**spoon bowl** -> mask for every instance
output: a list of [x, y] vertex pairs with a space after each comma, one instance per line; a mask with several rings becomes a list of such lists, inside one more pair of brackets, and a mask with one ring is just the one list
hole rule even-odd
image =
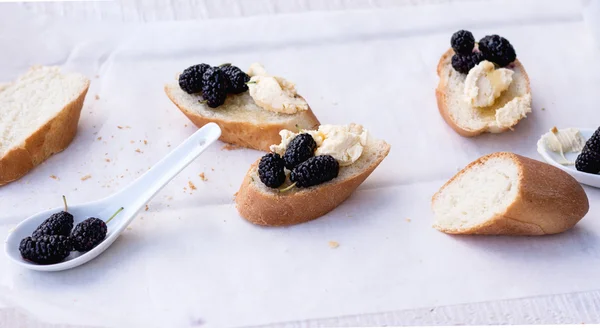
[[[559, 163], [560, 155], [550, 150], [540, 137], [537, 144], [537, 150], [538, 152], [548, 164], [552, 165], [566, 172], [576, 179], [579, 183], [598, 188], [600, 188], [600, 175], [577, 171], [574, 165], [564, 165]], [[578, 129], [585, 140], [589, 139], [595, 131], [594, 129]], [[575, 162], [576, 159], [580, 152], [564, 153], [566, 159], [571, 162]]]
[[107, 223], [107, 234], [104, 240], [90, 251], [83, 253], [73, 251], [66, 259], [59, 263], [45, 265], [33, 263], [22, 258], [19, 249], [20, 241], [31, 234], [41, 223], [53, 214], [62, 211], [65, 207], [59, 207], [32, 215], [23, 221], [10, 232], [5, 242], [5, 253], [12, 261], [21, 266], [29, 269], [41, 271], [60, 271], [76, 267], [90, 261], [108, 248], [131, 222], [150, 199], [215, 141], [220, 137], [221, 131], [217, 124], [209, 123], [197, 131], [144, 174], [128, 186], [120, 191], [103, 199], [83, 204], [68, 207], [68, 212], [74, 216], [75, 225], [90, 217], [96, 217], [106, 222], [120, 207], [125, 208]]

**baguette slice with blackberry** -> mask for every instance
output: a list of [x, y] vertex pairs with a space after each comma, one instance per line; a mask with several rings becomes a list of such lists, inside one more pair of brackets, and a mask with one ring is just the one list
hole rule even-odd
[[[215, 108], [211, 108], [203, 100], [201, 92], [189, 93], [183, 90], [177, 81], [166, 85], [164, 89], [169, 98], [198, 128], [210, 122], [218, 124], [222, 131], [220, 140], [243, 147], [265, 151], [269, 151], [269, 146], [279, 142], [279, 132], [284, 129], [296, 132], [302, 129], [312, 129], [319, 126], [319, 122], [308, 104], [306, 110], [301, 110], [295, 113], [279, 113], [265, 109], [257, 104], [247, 90], [236, 94], [227, 94], [224, 103]], [[305, 100], [300, 95], [295, 98]], [[262, 70], [262, 66], [257, 66]]]
[[449, 234], [521, 235], [542, 235], [559, 233], [570, 229], [585, 216], [589, 209], [589, 203], [585, 192], [579, 183], [567, 173], [551, 165], [511, 153], [501, 152], [484, 156], [470, 164], [446, 183], [432, 198], [432, 207], [435, 217], [434, 228]]
[[64, 150], [71, 142], [75, 136], [82, 107], [90, 82], [86, 77], [76, 73], [63, 74], [58, 67], [52, 67], [34, 66], [12, 83], [0, 85], [0, 186], [20, 178], [54, 154]]
[[278, 189], [270, 188], [262, 183], [258, 174], [258, 161], [252, 165], [246, 175], [236, 196], [236, 203], [238, 211], [242, 217], [255, 224], [267, 226], [285, 226], [302, 223], [318, 218], [333, 210], [348, 198], [356, 189], [375, 169], [388, 154], [391, 146], [384, 141], [369, 138], [361, 156], [357, 161], [348, 166], [340, 166], [338, 176], [332, 180], [315, 186], [304, 188], [296, 188], [283, 192]]

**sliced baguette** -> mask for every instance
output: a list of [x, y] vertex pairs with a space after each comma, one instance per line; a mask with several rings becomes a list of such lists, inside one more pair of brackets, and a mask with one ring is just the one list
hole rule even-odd
[[437, 104], [440, 113], [448, 125], [459, 134], [465, 137], [473, 137], [486, 132], [493, 133], [503, 132], [513, 128], [523, 116], [516, 116], [509, 125], [500, 124], [496, 123], [496, 111], [517, 97], [530, 97], [531, 92], [529, 78], [523, 66], [518, 59], [505, 68], [513, 70], [513, 81], [507, 90], [502, 93], [492, 106], [484, 108], [475, 108], [465, 100], [464, 90], [466, 74], [459, 73], [451, 66], [451, 61], [454, 51], [450, 48], [440, 59], [437, 68], [437, 73], [439, 77], [439, 82], [436, 92]]
[[536, 235], [555, 234], [568, 230], [584, 217], [589, 209], [588, 199], [582, 187], [573, 177], [561, 170], [552, 166], [535, 160], [510, 153], [502, 152], [488, 155], [480, 158], [466, 167], [446, 183], [432, 198], [432, 207], [435, 217], [434, 227], [443, 232], [451, 234], [522, 235]]
[[248, 171], [236, 196], [237, 209], [242, 217], [255, 224], [267, 226], [284, 226], [302, 223], [315, 219], [328, 213], [347, 199], [362, 182], [366, 179], [388, 154], [391, 146], [384, 141], [370, 139], [364, 149], [361, 157], [354, 163], [349, 166], [341, 167], [337, 178], [319, 185], [307, 188], [294, 188], [288, 191], [280, 193], [277, 189], [268, 188], [261, 182], [257, 170], [259, 160], [253, 164]]
[[20, 178], [52, 155], [65, 149], [71, 142], [76, 134], [80, 114], [89, 85], [89, 80], [80, 74], [61, 74], [59, 67], [47, 67], [37, 66], [32, 68], [14, 82], [0, 86], [0, 186]]
[[165, 85], [164, 90], [170, 99], [198, 128], [210, 122], [218, 124], [222, 131], [220, 139], [221, 141], [249, 148], [265, 151], [269, 151], [270, 145], [279, 143], [280, 139], [279, 132], [284, 129], [297, 132], [301, 129], [314, 129], [320, 124], [310, 108], [295, 114], [282, 114], [269, 111], [258, 106], [247, 92], [235, 95], [228, 95], [224, 104], [214, 109], [200, 102], [201, 96], [188, 94], [180, 88], [177, 82]]

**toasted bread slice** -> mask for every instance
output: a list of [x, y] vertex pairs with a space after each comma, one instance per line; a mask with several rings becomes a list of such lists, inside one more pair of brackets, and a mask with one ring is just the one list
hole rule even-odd
[[280, 139], [279, 132], [284, 129], [296, 132], [302, 129], [312, 129], [319, 126], [319, 122], [310, 108], [293, 114], [287, 114], [277, 113], [263, 109], [256, 104], [248, 92], [235, 95], [228, 95], [224, 104], [214, 109], [200, 102], [201, 96], [187, 93], [180, 88], [177, 82], [165, 85], [165, 92], [170, 99], [198, 128], [210, 122], [217, 123], [223, 132], [219, 140], [244, 147], [265, 151], [269, 151], [270, 145], [279, 143]]
[[257, 169], [259, 161], [255, 162], [248, 171], [236, 196], [237, 209], [242, 217], [255, 224], [269, 226], [284, 226], [302, 223], [315, 219], [331, 211], [347, 199], [354, 191], [375, 169], [387, 155], [391, 146], [384, 141], [370, 139], [367, 143], [360, 158], [349, 166], [341, 167], [337, 178], [319, 185], [306, 188], [295, 188], [281, 193], [276, 189], [269, 188], [262, 183], [258, 175]]
[[435, 215], [434, 227], [443, 232], [451, 234], [523, 235], [540, 235], [560, 233], [571, 228], [585, 216], [589, 209], [588, 197], [582, 187], [573, 177], [561, 170], [545, 163], [510, 153], [502, 152], [488, 155], [473, 162], [447, 182], [432, 198], [432, 208]]
[[45, 67], [37, 66], [32, 68], [14, 82], [0, 86], [0, 186], [15, 180], [23, 176], [52, 155], [65, 149], [71, 142], [76, 134], [80, 114], [89, 85], [89, 80], [80, 74], [61, 74], [59, 67]]
[[441, 58], [437, 67], [437, 73], [439, 77], [439, 82], [436, 92], [437, 103], [439, 111], [446, 123], [462, 136], [471, 137], [487, 132], [492, 133], [499, 133], [512, 129], [527, 113], [513, 113], [506, 111], [502, 112], [500, 119], [497, 119], [497, 112], [511, 101], [519, 97], [530, 106], [531, 102], [530, 85], [529, 78], [523, 66], [518, 59], [505, 68], [514, 70], [513, 80], [508, 89], [502, 93], [492, 106], [484, 108], [476, 108], [466, 101], [464, 93], [466, 74], [458, 73], [452, 66], [451, 61], [454, 51], [450, 48]]

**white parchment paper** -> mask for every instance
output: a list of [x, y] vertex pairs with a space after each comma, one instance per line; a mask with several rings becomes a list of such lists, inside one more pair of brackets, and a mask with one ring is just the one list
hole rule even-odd
[[[599, 289], [600, 255], [599, 190], [586, 188], [591, 204], [590, 212], [578, 226], [565, 234], [538, 238], [447, 236], [431, 228], [430, 196], [459, 169], [480, 156], [495, 151], [510, 151], [536, 158], [535, 145], [538, 137], [552, 127], [596, 127], [600, 121], [599, 100], [600, 62], [578, 8], [568, 2], [548, 4], [543, 1], [494, 1], [396, 10], [323, 13], [200, 22], [113, 26], [91, 25], [81, 22], [54, 22], [38, 16], [21, 29], [22, 16], [4, 17], [0, 38], [0, 80], [9, 81], [33, 63], [54, 64], [87, 74], [93, 82], [82, 113], [78, 136], [71, 146], [16, 182], [0, 188], [0, 238], [25, 217], [38, 211], [60, 205], [62, 193], [74, 204], [109, 195], [135, 179], [196, 129], [165, 96], [162, 87], [187, 66], [201, 62], [216, 64], [231, 62], [243, 68], [261, 61], [269, 71], [296, 82], [299, 92], [308, 100], [322, 123], [360, 123], [393, 146], [390, 155], [346, 203], [317, 221], [286, 228], [265, 228], [251, 225], [239, 217], [232, 200], [249, 165], [262, 153], [249, 150], [224, 150], [219, 142], [172, 181], [107, 252], [86, 265], [63, 273], [28, 272], [11, 264], [5, 256], [0, 256], [0, 300], [54, 322], [123, 326], [165, 327], [254, 325], [276, 322]], [[434, 92], [437, 82], [435, 68], [440, 55], [448, 47], [451, 33], [460, 28], [470, 28], [477, 38], [496, 32], [510, 39], [530, 75], [535, 111], [512, 132], [466, 139], [455, 134], [438, 115]], [[330, 248], [329, 241], [339, 242], [339, 248]]]

